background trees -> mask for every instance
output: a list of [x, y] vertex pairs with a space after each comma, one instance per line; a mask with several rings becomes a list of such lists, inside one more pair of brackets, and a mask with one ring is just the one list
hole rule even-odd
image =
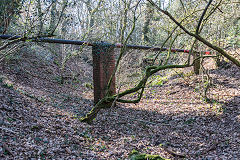
[[[107, 41], [116, 42], [120, 40], [120, 32], [125, 20], [127, 32], [131, 27], [134, 6], [139, 1], [135, 0], [116, 0], [112, 1], [108, 0], [97, 0], [99, 1], [83, 0], [79, 1], [73, 0], [52, 0], [48, 1], [42, 0], [33, 1], [29, 0], [19, 0], [11, 1], [5, 0], [1, 2], [1, 28], [2, 32], [10, 25], [8, 33], [12, 32], [16, 34], [30, 33], [35, 34], [47, 34], [51, 35], [53, 31], [57, 35], [61, 34], [60, 32], [61, 28], [67, 28], [66, 31], [70, 38], [85, 38], [86, 40], [90, 37], [94, 39], [103, 39]], [[231, 46], [235, 46], [238, 44], [239, 26], [239, 3], [236, 1], [223, 0], [219, 1], [213, 1], [209, 8], [205, 18], [201, 33], [202, 36], [205, 37], [215, 44], [219, 44], [224, 47]], [[130, 41], [131, 43], [138, 44], [142, 44], [142, 38], [150, 42], [155, 45], [163, 43], [175, 25], [169, 18], [163, 15], [159, 14], [157, 10], [147, 1], [141, 1], [139, 6], [136, 11], [138, 15], [137, 17], [136, 26]], [[159, 0], [161, 1], [151, 1], [160, 8], [170, 13], [178, 21], [185, 19], [181, 24], [191, 31], [196, 27], [200, 15], [207, 3], [206, 1]], [[183, 33], [173, 45], [177, 47], [187, 47], [191, 46], [190, 40]], [[16, 20], [10, 24], [10, 19]], [[86, 33], [89, 37], [86, 39]]]
[[22, 0], [12, 0], [14, 1], [9, 0], [5, 0], [0, 3], [0, 33], [2, 34], [6, 33], [11, 22], [11, 20], [13, 24], [17, 18], [16, 16], [20, 14], [20, 10], [22, 6]]

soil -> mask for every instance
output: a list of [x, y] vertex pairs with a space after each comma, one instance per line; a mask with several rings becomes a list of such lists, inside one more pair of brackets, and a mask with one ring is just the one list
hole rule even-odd
[[[20, 58], [2, 62], [0, 66], [0, 146], [0, 159], [95, 159], [129, 159], [130, 153], [134, 150], [144, 153], [172, 159], [240, 159], [240, 72], [239, 68], [231, 64], [226, 67], [210, 69], [209, 73], [213, 83], [208, 94], [209, 102], [204, 101], [200, 93], [201, 76], [187, 75], [183, 76], [173, 75], [162, 85], [149, 86], [144, 93], [144, 97], [139, 104], [117, 104], [114, 108], [102, 110], [94, 121], [92, 125], [81, 123], [78, 118], [85, 115], [93, 106], [93, 94], [91, 78], [92, 66], [80, 60], [73, 61], [66, 67], [64, 83], [61, 85], [61, 72], [57, 64], [51, 62], [47, 63], [30, 54], [23, 54]], [[73, 77], [71, 72], [76, 72], [78, 76]]]

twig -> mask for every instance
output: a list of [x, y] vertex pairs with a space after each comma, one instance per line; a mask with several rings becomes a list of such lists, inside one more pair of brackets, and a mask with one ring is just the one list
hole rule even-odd
[[7, 50], [5, 54], [1, 54], [0, 58], [0, 62], [3, 61], [4, 58], [8, 56], [9, 56], [15, 52], [19, 49], [23, 47], [25, 45], [23, 44], [16, 44], [13, 46], [9, 49], [8, 48], [8, 52]]
[[22, 41], [26, 40], [26, 37], [22, 37], [22, 38], [17, 39], [7, 43], [4, 45], [0, 47], [0, 51], [8, 47], [8, 46], [19, 42]]
[[184, 158], [186, 158], [186, 155], [178, 153], [175, 152], [167, 148], [168, 147], [164, 145], [162, 146], [161, 146], [164, 150], [175, 157]]
[[205, 154], [211, 151], [215, 150], [220, 142], [218, 141], [213, 144], [207, 149], [199, 152], [198, 154]]
[[119, 97], [119, 91], [120, 93], [121, 84], [118, 89], [117, 95], [113, 102], [111, 106], [111, 108], [115, 106], [116, 102]]
[[226, 52], [221, 48], [212, 44], [212, 43], [208, 41], [199, 35], [197, 34], [195, 34], [191, 32], [175, 19], [169, 12], [162, 9], [158, 6], [151, 0], [146, 0], [148, 1], [160, 12], [167, 16], [168, 17], [177, 25], [187, 34], [190, 36], [195, 37], [195, 38], [216, 51], [217, 51], [222, 55], [231, 61], [237, 66], [240, 67], [240, 61], [239, 61], [235, 58]]
[[2, 146], [7, 152], [13, 156], [14, 156], [13, 152], [11, 150], [6, 144], [7, 143], [3, 143]]
[[17, 134], [17, 132], [15, 132], [7, 128], [0, 127], [0, 129], [1, 129], [14, 134]]
[[196, 34], [198, 35], [199, 34], [199, 30], [204, 17], [209, 7], [212, 2], [212, 0], [209, 0], [209, 1], [202, 14], [199, 20], [196, 30]]

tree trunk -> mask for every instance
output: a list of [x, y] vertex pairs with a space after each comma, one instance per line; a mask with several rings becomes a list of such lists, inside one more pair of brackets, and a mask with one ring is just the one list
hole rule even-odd
[[13, 18], [16, 13], [17, 15], [18, 10], [17, 9], [19, 8], [21, 0], [16, 0], [14, 1], [10, 0], [5, 0], [2, 2], [1, 0], [0, 5], [0, 32], [1, 34], [5, 34], [6, 33], [12, 18]]
[[49, 29], [49, 33], [53, 34], [54, 31], [56, 26], [56, 19], [57, 21], [56, 17], [57, 11], [56, 6], [56, 0], [55, 1], [53, 0], [52, 0], [51, 15], [51, 17]]
[[142, 40], [143, 41], [149, 43], [150, 41], [149, 37], [148, 36], [150, 23], [153, 16], [154, 11], [150, 3], [147, 3], [146, 6], [146, 10], [144, 20], [144, 24], [142, 32], [143, 33]]
[[[194, 66], [194, 72], [197, 76], [200, 72], [200, 66], [201, 60], [199, 59], [195, 61]], [[194, 51], [195, 50], [193, 53], [193, 59], [195, 59], [199, 57], [200, 55], [200, 53], [198, 51], [198, 42], [196, 41], [195, 45], [194, 49], [195, 47]]]
[[43, 15], [41, 5], [41, 0], [37, 0], [37, 4], [38, 16], [38, 22], [39, 20], [38, 24], [39, 22], [38, 35], [41, 35], [43, 27], [43, 18], [42, 20]]

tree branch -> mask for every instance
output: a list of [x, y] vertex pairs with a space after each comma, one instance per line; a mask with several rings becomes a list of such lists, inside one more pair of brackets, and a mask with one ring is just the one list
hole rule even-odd
[[172, 21], [180, 27], [184, 32], [200, 41], [209, 47], [220, 53], [222, 55], [231, 61], [236, 65], [239, 67], [240, 67], [240, 61], [237, 60], [237, 59], [230, 55], [221, 48], [214, 45], [199, 35], [192, 33], [189, 31], [180, 23], [168, 12], [163, 10], [155, 4], [152, 0], [147, 0], [155, 7], [156, 7], [157, 10], [162, 13], [169, 17]]
[[209, 7], [212, 2], [212, 0], [209, 0], [209, 1], [202, 14], [199, 20], [196, 30], [196, 34], [198, 35], [199, 34], [199, 30], [204, 17]]

